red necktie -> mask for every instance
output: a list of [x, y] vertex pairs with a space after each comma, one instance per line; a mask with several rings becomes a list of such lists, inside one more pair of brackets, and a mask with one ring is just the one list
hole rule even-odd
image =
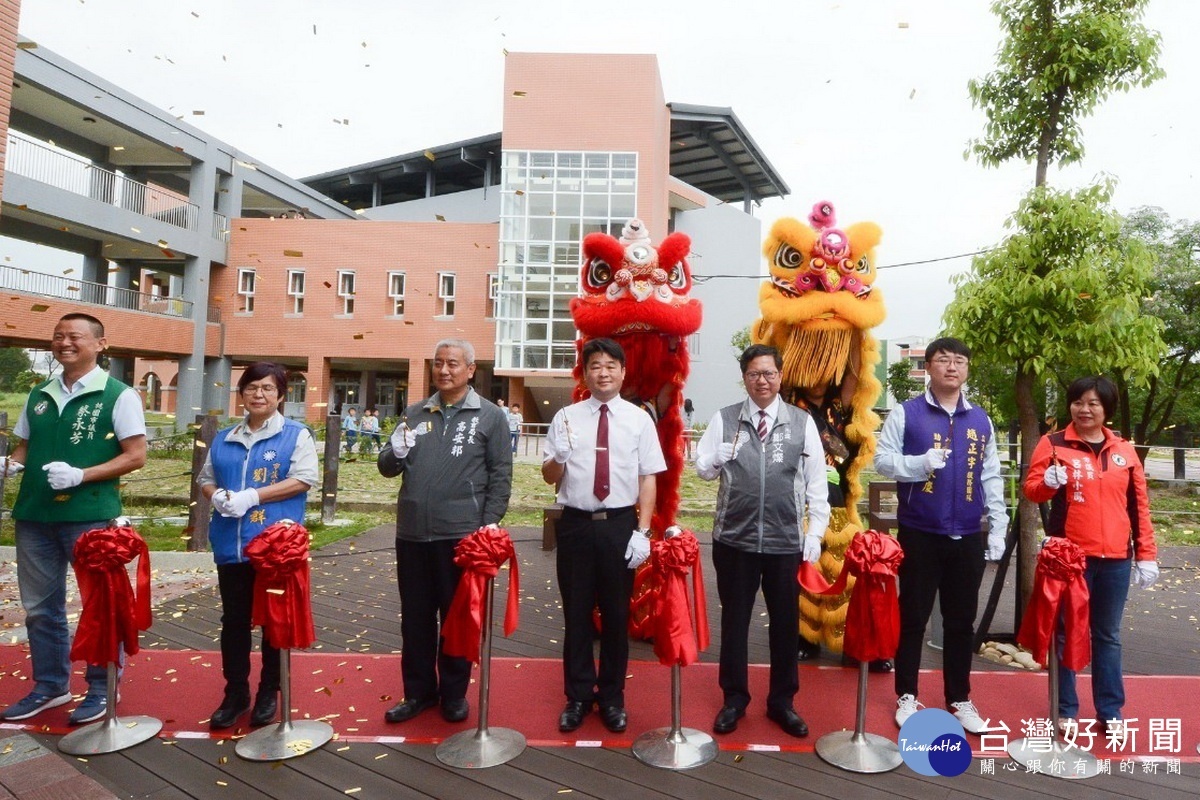
[[596, 438], [596, 457], [594, 481], [594, 494], [596, 498], [602, 501], [606, 499], [610, 492], [609, 479], [608, 422], [608, 409], [606, 404], [601, 404], [599, 408], [599, 419]]
[[761, 441], [765, 443], [767, 440], [768, 435], [767, 418], [767, 412], [764, 410], [760, 410], [759, 415], [759, 419], [757, 428], [757, 432]]

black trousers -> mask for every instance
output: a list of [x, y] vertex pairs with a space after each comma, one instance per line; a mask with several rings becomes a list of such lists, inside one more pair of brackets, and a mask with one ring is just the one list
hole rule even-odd
[[[627, 627], [634, 572], [626, 567], [625, 552], [637, 523], [635, 511], [630, 508], [601, 521], [566, 511], [557, 523], [557, 574], [565, 621], [563, 653], [564, 691], [568, 700], [589, 703], [595, 700], [602, 706], [624, 707], [624, 688], [629, 652]], [[600, 649], [598, 670], [593, 655], [593, 609], [597, 606], [600, 613]]]
[[895, 662], [895, 690], [897, 695], [918, 694], [918, 679], [926, 628], [932, 609], [935, 595], [939, 596], [944, 629], [943, 666], [945, 704], [968, 700], [970, 695], [970, 674], [974, 640], [974, 624], [984, 567], [984, 534], [972, 534], [955, 540], [946, 535], [929, 533], [901, 526], [897, 537], [905, 556], [899, 568], [899, 607], [901, 631]]
[[719, 669], [719, 684], [724, 694], [724, 704], [745, 710], [751, 698], [748, 682], [748, 632], [757, 592], [761, 588], [768, 612], [769, 626], [770, 673], [767, 709], [781, 711], [791, 708], [799, 687], [797, 658], [799, 613], [799, 588], [797, 573], [802, 554], [761, 554], [740, 550], [715, 540], [711, 546], [721, 608], [721, 639]]
[[428, 542], [396, 540], [398, 581], [401, 604], [401, 627], [402, 643], [401, 666], [405, 698], [413, 701], [438, 696], [442, 702], [462, 699], [466, 696], [472, 664], [465, 658], [446, 655], [442, 650], [441, 627], [449, 611], [462, 571], [453, 561], [454, 550], [460, 540], [439, 540]]
[[[222, 606], [220, 642], [222, 658], [222, 669], [226, 684], [226, 695], [249, 698], [250, 655], [252, 646], [252, 626], [251, 621], [255, 575], [254, 567], [248, 562], [217, 565], [218, 585]], [[262, 641], [262, 667], [259, 682], [259, 691], [271, 692], [280, 689], [280, 651], [269, 644], [264, 634]]]

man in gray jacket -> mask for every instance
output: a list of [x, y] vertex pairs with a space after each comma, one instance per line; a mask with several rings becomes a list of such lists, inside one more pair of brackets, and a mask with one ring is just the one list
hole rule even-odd
[[713, 731], [721, 735], [734, 731], [749, 702], [747, 637], [755, 597], [761, 586], [769, 617], [770, 676], [766, 715], [791, 736], [806, 737], [809, 728], [793, 707], [799, 686], [797, 664], [799, 587], [797, 573], [801, 561], [817, 562], [830, 513], [823, 450], [814, 421], [806, 412], [779, 399], [782, 359], [776, 348], [754, 344], [741, 355], [740, 364], [748, 397], [743, 402], [720, 409], [713, 417], [698, 446], [696, 470], [705, 481], [720, 478], [712, 550], [722, 611], [719, 680], [725, 700], [713, 723]]
[[463, 340], [441, 340], [435, 347], [432, 376], [438, 391], [428, 399], [409, 406], [378, 459], [378, 470], [386, 477], [404, 475], [398, 499], [396, 541], [401, 612], [403, 700], [385, 713], [387, 722], [406, 722], [440, 701], [443, 718], [451, 722], [462, 722], [470, 712], [466, 696], [471, 666], [467, 660], [442, 653], [440, 632], [462, 573], [453, 560], [458, 541], [484, 526], [499, 524], [506, 512], [511, 491], [512, 463], [507, 415], [468, 386], [475, 371], [474, 346]]

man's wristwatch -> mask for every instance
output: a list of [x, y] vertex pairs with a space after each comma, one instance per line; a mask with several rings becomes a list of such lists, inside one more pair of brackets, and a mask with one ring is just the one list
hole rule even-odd
[[637, 534], [640, 534], [646, 538], [649, 539], [651, 535], [649, 528], [638, 528], [633, 531]]

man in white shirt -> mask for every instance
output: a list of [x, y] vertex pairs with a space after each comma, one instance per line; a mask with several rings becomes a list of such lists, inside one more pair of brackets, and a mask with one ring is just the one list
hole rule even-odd
[[696, 468], [702, 480], [721, 478], [713, 529], [713, 559], [722, 609], [719, 680], [725, 700], [713, 723], [713, 731], [721, 735], [734, 731], [749, 702], [747, 637], [755, 597], [761, 586], [769, 617], [770, 678], [766, 715], [791, 736], [806, 737], [809, 728], [793, 707], [799, 685], [796, 655], [799, 633], [799, 587], [797, 574], [801, 561], [817, 562], [830, 513], [823, 449], [815, 423], [806, 412], [779, 399], [782, 359], [775, 347], [754, 344], [742, 353], [740, 364], [748, 397], [743, 402], [723, 408], [713, 417], [698, 446]]
[[[615, 341], [601, 338], [588, 341], [583, 348], [584, 381], [591, 397], [560, 410], [552, 420], [545, 443], [542, 473], [546, 483], [558, 485], [557, 500], [564, 507], [557, 525], [557, 573], [565, 619], [563, 656], [566, 705], [559, 719], [560, 732], [575, 731], [596, 703], [603, 723], [611, 732], [623, 732], [628, 725], [624, 702], [624, 684], [629, 652], [627, 626], [634, 570], [650, 556], [649, 527], [655, 500], [656, 474], [667, 469], [652, 418], [643, 410], [619, 397], [625, 374], [625, 354]], [[592, 608], [599, 607], [601, 622], [599, 669], [592, 656]]]

